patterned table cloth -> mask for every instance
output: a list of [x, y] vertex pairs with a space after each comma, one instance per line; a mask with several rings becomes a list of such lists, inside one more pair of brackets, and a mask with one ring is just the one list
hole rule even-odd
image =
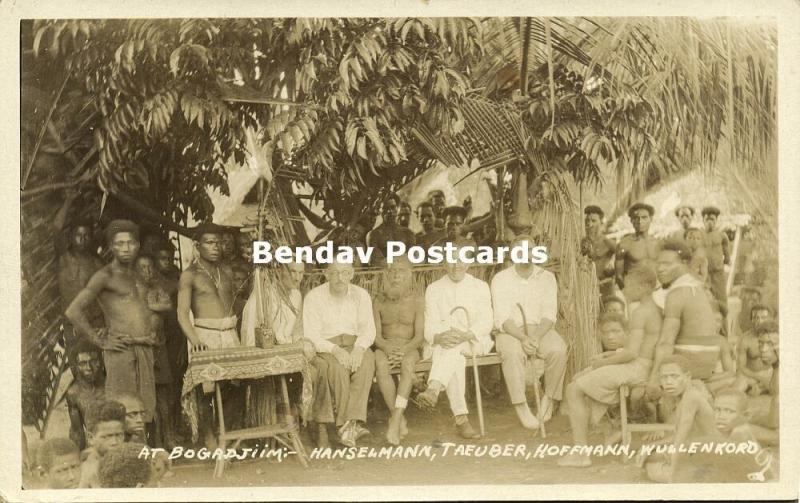
[[302, 376], [301, 415], [306, 418], [312, 404], [312, 384], [308, 374], [308, 362], [304, 356], [302, 343], [277, 345], [269, 349], [254, 347], [238, 347], [206, 351], [190, 354], [190, 361], [184, 377], [181, 399], [183, 410], [190, 423], [193, 443], [198, 439], [198, 416], [197, 405], [193, 391], [195, 387], [205, 382], [213, 382], [229, 380], [258, 379], [269, 376], [285, 375], [299, 372]]

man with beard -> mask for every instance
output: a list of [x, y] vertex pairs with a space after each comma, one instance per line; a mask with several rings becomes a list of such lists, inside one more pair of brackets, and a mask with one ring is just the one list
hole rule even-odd
[[[266, 272], [262, 277], [261, 299], [258, 289], [254, 288], [244, 308], [242, 324], [242, 345], [247, 346], [256, 346], [256, 331], [263, 321], [272, 329], [278, 344], [284, 344], [302, 342], [304, 354], [310, 365], [308, 370], [313, 389], [313, 402], [310, 420], [316, 424], [316, 429], [311, 430], [312, 436], [316, 435], [315, 442], [318, 447], [329, 447], [328, 432], [328, 425], [334, 422], [333, 403], [328, 378], [328, 367], [327, 360], [317, 356], [313, 343], [304, 337], [302, 321], [303, 303], [300, 287], [306, 267], [301, 263], [293, 262], [280, 266], [279, 277], [280, 284], [278, 288]], [[260, 302], [263, 306], [265, 320], [259, 320]]]
[[690, 227], [695, 214], [695, 210], [693, 207], [686, 205], [682, 205], [676, 208], [674, 213], [678, 220], [682, 228], [669, 235], [669, 241], [680, 241], [685, 239], [686, 233]]
[[[80, 330], [90, 335], [92, 342], [102, 349], [106, 371], [105, 391], [110, 396], [124, 392], [136, 393], [142, 397], [146, 409], [145, 422], [152, 422], [155, 409], [155, 385], [153, 347], [157, 342], [157, 334], [152, 330], [150, 317], [151, 313], [145, 295], [143, 281], [133, 266], [139, 251], [138, 228], [133, 222], [126, 220], [113, 220], [106, 229], [106, 238], [114, 258], [112, 262], [95, 273], [86, 286], [76, 297], [66, 311], [67, 318]], [[86, 309], [95, 299], [99, 301], [105, 317], [107, 329], [92, 329], [86, 314]]]
[[688, 362], [692, 378], [705, 379], [709, 377], [719, 359], [720, 352], [719, 337], [710, 300], [701, 283], [690, 273], [688, 265], [691, 257], [688, 247], [683, 242], [671, 242], [665, 244], [658, 257], [657, 276], [666, 293], [663, 310], [663, 321], [650, 377], [649, 395], [654, 394], [658, 385], [660, 361], [674, 353], [680, 353]]
[[416, 234], [416, 243], [426, 249], [433, 245], [441, 236], [441, 231], [435, 229], [435, 218], [433, 207], [429, 201], [424, 201], [417, 206], [417, 217], [422, 227], [422, 230]]
[[66, 392], [66, 401], [70, 419], [70, 438], [82, 451], [86, 446], [84, 430], [87, 411], [90, 404], [94, 401], [104, 396], [104, 382], [100, 362], [100, 350], [86, 339], [77, 342], [75, 349], [76, 366], [77, 370], [74, 380]]
[[601, 297], [613, 294], [613, 287], [614, 267], [612, 259], [614, 255], [615, 245], [613, 241], [603, 235], [603, 226], [604, 212], [599, 206], [589, 205], [584, 209], [586, 234], [584, 244], [585, 252], [594, 263]]
[[[415, 403], [426, 409], [432, 409], [436, 404], [441, 391], [446, 391], [457, 431], [462, 438], [473, 439], [481, 435], [470, 425], [465, 397], [465, 374], [466, 356], [487, 354], [493, 345], [490, 335], [493, 323], [492, 300], [488, 283], [466, 273], [470, 264], [460, 261], [445, 263], [446, 275], [428, 286], [425, 296], [424, 333], [427, 344], [426, 355], [430, 354], [432, 363], [426, 390], [418, 395]], [[461, 239], [454, 242], [456, 257], [460, 248], [473, 245], [467, 240]]]
[[634, 233], [624, 236], [618, 244], [615, 254], [615, 275], [617, 283], [620, 288], [624, 287], [624, 278], [628, 271], [640, 265], [649, 265], [654, 268], [661, 246], [661, 241], [648, 234], [654, 212], [654, 208], [650, 205], [642, 203], [636, 203], [629, 208], [628, 215], [634, 228]]
[[[234, 288], [231, 267], [221, 262], [224, 229], [212, 224], [202, 224], [196, 228], [194, 244], [195, 249], [194, 262], [181, 275], [179, 283], [177, 316], [181, 328], [189, 343], [192, 352], [203, 351], [209, 349], [220, 349], [240, 346], [240, 340], [236, 330], [237, 319], [233, 311]], [[232, 420], [231, 428], [240, 421], [243, 408], [244, 388], [227, 382], [222, 389], [227, 399], [224, 404], [226, 411], [225, 417]], [[216, 448], [216, 443], [212, 429], [213, 418], [210, 399], [201, 396], [198, 401], [199, 423], [207, 448]]]
[[[390, 444], [397, 445], [408, 432], [404, 415], [414, 378], [414, 368], [420, 358], [419, 349], [423, 340], [423, 332], [424, 300], [418, 296], [413, 295], [411, 290], [412, 270], [411, 264], [406, 257], [399, 257], [387, 265], [384, 274], [383, 292], [376, 300], [373, 307], [376, 327], [375, 352], [376, 377], [383, 397], [391, 413], [386, 437]], [[390, 371], [399, 366], [401, 371], [397, 388]]]
[[436, 189], [428, 192], [427, 197], [427, 201], [430, 202], [434, 215], [434, 228], [437, 230], [444, 230], [445, 225], [443, 212], [445, 207], [446, 201], [444, 191]]
[[336, 420], [340, 442], [347, 447], [355, 447], [357, 439], [370, 433], [361, 423], [366, 422], [368, 400], [375, 369], [374, 355], [370, 348], [375, 340], [375, 328], [371, 298], [367, 291], [351, 283], [354, 275], [353, 264], [334, 260], [325, 271], [326, 282], [310, 290], [306, 296], [303, 308], [303, 326], [304, 336], [312, 341], [319, 357], [327, 362], [328, 377], [337, 411]]
[[387, 241], [399, 241], [404, 243], [408, 247], [415, 245], [415, 235], [406, 227], [400, 226], [397, 221], [398, 207], [401, 198], [394, 194], [390, 194], [383, 203], [382, 208], [382, 223], [367, 234], [366, 239], [367, 246], [374, 247], [376, 252], [374, 256], [377, 260], [387, 256]]

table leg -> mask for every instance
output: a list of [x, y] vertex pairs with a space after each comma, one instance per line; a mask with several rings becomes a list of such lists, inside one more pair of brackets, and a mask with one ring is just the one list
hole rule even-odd
[[[219, 425], [218, 446], [224, 454], [226, 451], [226, 433], [223, 409], [223, 403], [222, 399], [221, 386], [219, 382], [215, 382], [215, 387], [216, 403]], [[225, 466], [224, 456], [220, 456], [215, 463], [214, 477], [218, 478], [222, 476]]]
[[299, 426], [292, 415], [285, 375], [280, 375], [281, 386], [281, 390], [284, 403], [286, 418], [286, 426], [288, 430], [288, 437], [291, 442], [301, 464], [304, 468], [308, 466], [308, 458], [301, 440], [299, 436]]
[[288, 391], [288, 387], [286, 381], [285, 375], [280, 375], [281, 391], [284, 404], [284, 412], [285, 416], [284, 418], [285, 422], [288, 427], [292, 427], [295, 423], [294, 419], [291, 413], [291, 407], [289, 399]]

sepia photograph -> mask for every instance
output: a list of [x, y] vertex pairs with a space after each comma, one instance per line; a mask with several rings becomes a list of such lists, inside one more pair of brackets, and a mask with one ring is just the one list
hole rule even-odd
[[[579, 497], [581, 486], [625, 485], [646, 488], [639, 497], [658, 498], [659, 488], [741, 484], [748, 490], [797, 479], [781, 466], [780, 322], [794, 307], [779, 295], [780, 247], [790, 221], [779, 225], [779, 206], [788, 196], [779, 183], [779, 114], [788, 104], [779, 93], [779, 10], [772, 16], [631, 16], [616, 8], [606, 16], [472, 16], [454, 9], [451, 16], [244, 17], [235, 11], [216, 17], [121, 17], [85, 15], [22, 18], [10, 40], [19, 43], [19, 274], [20, 338], [20, 390], [20, 464], [4, 468], [21, 476], [20, 494], [59, 489], [32, 498], [96, 500], [101, 489], [126, 488], [115, 497], [133, 500], [148, 490], [206, 490], [202, 500], [228, 488], [249, 488], [251, 497], [274, 499], [276, 488], [396, 487], [378, 499], [470, 499], [469, 486], [563, 486]], [[459, 493], [424, 492], [459, 486]]]

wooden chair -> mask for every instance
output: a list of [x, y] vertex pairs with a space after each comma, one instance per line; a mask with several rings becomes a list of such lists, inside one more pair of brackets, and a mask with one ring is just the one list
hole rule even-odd
[[[620, 387], [620, 417], [622, 440], [622, 444], [630, 448], [632, 441], [632, 433], [637, 432], [650, 432], [665, 431], [674, 432], [675, 426], [670, 424], [662, 423], [647, 423], [641, 424], [628, 422], [628, 416], [627, 401], [630, 395], [630, 389], [628, 385], [624, 385]], [[627, 462], [628, 458], [624, 457], [622, 462]]]
[[[482, 395], [480, 385], [478, 367], [490, 365], [499, 365], [502, 361], [500, 355], [496, 353], [489, 353], [485, 355], [469, 357], [466, 360], [466, 365], [474, 368], [474, 381], [481, 437], [485, 435], [485, 423], [482, 405]], [[417, 363], [414, 369], [414, 373], [426, 372], [430, 371], [432, 362], [430, 358]], [[390, 375], [396, 375], [400, 373], [400, 367], [390, 370]]]

